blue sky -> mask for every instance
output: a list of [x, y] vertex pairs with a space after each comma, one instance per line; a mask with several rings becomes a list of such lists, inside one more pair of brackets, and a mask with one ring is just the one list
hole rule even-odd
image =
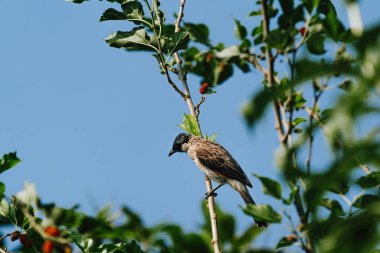
[[[59, 0], [39, 0], [27, 1], [1, 0], [0, 5], [0, 28], [2, 35], [0, 51], [0, 104], [1, 112], [0, 141], [0, 154], [16, 150], [23, 162], [14, 169], [3, 174], [1, 180], [6, 183], [8, 196], [22, 189], [24, 181], [34, 182], [43, 201], [54, 201], [65, 208], [79, 203], [83, 211], [92, 213], [106, 204], [111, 204], [116, 208], [124, 204], [139, 212], [148, 224], [164, 221], [172, 221], [182, 224], [188, 230], [194, 229], [202, 222], [200, 205], [206, 190], [202, 174], [187, 156], [180, 154], [167, 158], [174, 137], [181, 131], [175, 124], [181, 123], [183, 113], [188, 111], [186, 105], [164, 80], [154, 59], [147, 53], [126, 53], [122, 50], [111, 48], [103, 41], [113, 31], [130, 29], [130, 25], [122, 22], [98, 22], [100, 15], [111, 4], [94, 1], [79, 5]], [[235, 157], [249, 176], [254, 186], [251, 192], [258, 203], [273, 203], [271, 198], [262, 194], [260, 183], [251, 176], [252, 172], [278, 179], [274, 158], [277, 142], [271, 113], [252, 131], [247, 128], [240, 113], [241, 106], [261, 85], [261, 75], [255, 71], [245, 75], [235, 69], [236, 75], [217, 89], [218, 94], [209, 97], [202, 107], [201, 122], [203, 132], [218, 133], [217, 141], [224, 145]], [[236, 43], [233, 32], [233, 17], [252, 27], [258, 20], [246, 18], [249, 12], [255, 8], [251, 1], [213, 1], [188, 1], [184, 20], [209, 24], [212, 42], [223, 41], [226, 45]], [[242, 199], [228, 187], [222, 187], [216, 200], [224, 210], [236, 214], [241, 229], [253, 221], [241, 212]], [[380, 1], [361, 1], [364, 24], [374, 24], [377, 19]], [[170, 23], [174, 20], [171, 14], [177, 11], [178, 1], [163, 2]], [[198, 102], [199, 78], [189, 77], [190, 88]], [[334, 1], [340, 18], [347, 24], [346, 13], [341, 1]]]

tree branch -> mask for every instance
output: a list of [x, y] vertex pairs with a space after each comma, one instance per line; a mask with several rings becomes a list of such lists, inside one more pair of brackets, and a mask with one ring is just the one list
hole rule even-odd
[[197, 105], [196, 106], [195, 113], [196, 111], [196, 116], [197, 120], [198, 120], [200, 112], [200, 106], [205, 102], [206, 98], [202, 95], [201, 99]]
[[[267, 70], [268, 72], [266, 78], [268, 82], [268, 87], [272, 89], [274, 82], [274, 58], [272, 54], [272, 52], [267, 42], [270, 28], [270, 21], [268, 17], [267, 5], [266, 0], [262, 0], [261, 2], [263, 21], [263, 40], [266, 44], [266, 50], [265, 50], [267, 62]], [[282, 142], [282, 141], [284, 137], [284, 131], [281, 122], [280, 108], [277, 100], [275, 99], [274, 98], [272, 102], [274, 111], [276, 126], [275, 126], [277, 131], [280, 142]]]
[[[200, 130], [200, 125], [197, 116], [195, 107], [191, 97], [187, 82], [186, 73], [184, 75], [182, 68], [182, 60], [180, 57], [178, 52], [174, 52], [174, 56], [177, 64], [178, 76], [182, 83], [185, 95], [185, 100], [188, 106], [190, 112], [193, 116], [197, 118], [197, 122]], [[218, 231], [217, 222], [217, 215], [215, 209], [214, 201], [214, 197], [210, 196], [208, 199], [208, 207], [210, 216], [212, 233], [212, 243], [215, 253], [221, 253]], [[181, 21], [184, 14], [185, 0], [180, 0], [180, 6], [177, 20], [175, 24], [175, 32], [179, 32], [180, 28]], [[205, 180], [207, 191], [210, 192], [212, 188], [211, 180], [205, 175]]]
[[[306, 106], [303, 107], [303, 109], [310, 115], [308, 116], [312, 116], [318, 125], [322, 130], [325, 135], [328, 135], [329, 130], [327, 128], [320, 120], [318, 116], [313, 110]], [[371, 172], [368, 166], [369, 165], [362, 164], [360, 160], [355, 156], [353, 156], [354, 160], [356, 161], [358, 166], [367, 174], [368, 174]], [[342, 140], [341, 140], [336, 136], [334, 136], [335, 139], [337, 143], [341, 149], [345, 149], [345, 145]]]
[[179, 95], [185, 100], [186, 100], [186, 96], [177, 86], [172, 80], [169, 73], [168, 67], [166, 63], [165, 59], [162, 53], [162, 46], [160, 41], [161, 31], [161, 23], [160, 26], [160, 31], [158, 34], [155, 27], [155, 22], [153, 10], [149, 4], [150, 3], [146, 0], [144, 0], [149, 11], [151, 16], [152, 22], [151, 26], [154, 33], [157, 38], [158, 50], [158, 55], [160, 63], [162, 70], [163, 70], [168, 82]]

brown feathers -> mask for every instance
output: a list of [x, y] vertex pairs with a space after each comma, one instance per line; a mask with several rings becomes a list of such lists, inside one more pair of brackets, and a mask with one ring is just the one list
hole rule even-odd
[[222, 146], [215, 142], [207, 140], [201, 139], [200, 137], [192, 136], [189, 143], [194, 148], [194, 152], [196, 157], [201, 164], [216, 173], [227, 178], [235, 179], [248, 186], [252, 188], [252, 185], [240, 166], [237, 162], [227, 150]]

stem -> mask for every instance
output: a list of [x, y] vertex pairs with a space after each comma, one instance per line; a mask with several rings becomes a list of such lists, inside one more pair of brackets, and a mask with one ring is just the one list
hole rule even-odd
[[[160, 34], [157, 34], [156, 27], [154, 21], [154, 17], [153, 10], [149, 4], [147, 0], [144, 0], [149, 10], [151, 16], [152, 22], [151, 26], [154, 33], [157, 39], [158, 49], [158, 54], [161, 65], [162, 68], [164, 72], [168, 82], [174, 89], [182, 98], [186, 99], [186, 95], [182, 92], [172, 80], [170, 76], [166, 62], [164, 57], [162, 53], [162, 47], [160, 39]], [[161, 29], [161, 24], [160, 26], [160, 31]]]
[[[329, 129], [321, 122], [319, 118], [309, 107], [305, 106], [302, 108], [310, 115], [308, 116], [312, 116], [318, 125], [322, 130], [324, 134], [324, 135], [328, 136], [329, 132]], [[368, 165], [362, 163], [357, 156], [354, 155], [353, 158], [357, 163], [358, 166], [367, 174], [369, 174], [371, 171], [368, 166]], [[341, 140], [336, 136], [334, 136], [336, 142], [339, 146], [341, 149], [345, 149], [345, 145], [342, 140]]]
[[[269, 89], [273, 88], [274, 84], [274, 66], [275, 58], [272, 53], [271, 49], [268, 43], [268, 38], [270, 30], [270, 20], [268, 16], [267, 4], [267, 0], [261, 0], [261, 4], [263, 20], [263, 40], [266, 44], [265, 55], [266, 53], [267, 67], [267, 74], [266, 78], [268, 82], [268, 87]], [[280, 144], [281, 143], [286, 149], [290, 148], [288, 146], [287, 140], [291, 133], [285, 135], [280, 112], [281, 106], [275, 97], [272, 101], [274, 111], [276, 128]], [[294, 203], [302, 225], [307, 225], [307, 217], [304, 210], [303, 203], [299, 190], [297, 190], [295, 197]], [[302, 247], [306, 253], [314, 253], [314, 248], [310, 239], [306, 238], [306, 243], [305, 247]], [[297, 165], [295, 153], [293, 153], [294, 168], [295, 170]], [[294, 180], [293, 180], [292, 184], [296, 185], [298, 189], [299, 189]], [[295, 57], [295, 53], [293, 56]], [[291, 128], [290, 126], [288, 130]]]
[[[178, 76], [182, 83], [184, 91], [185, 96], [185, 100], [188, 106], [190, 112], [192, 116], [196, 117], [199, 128], [201, 130], [198, 118], [196, 113], [196, 109], [192, 100], [189, 88], [188, 87], [186, 75], [184, 75], [182, 68], [182, 60], [177, 52], [175, 52], [174, 55], [177, 64]], [[220, 253], [222, 252], [220, 247], [218, 231], [217, 222], [217, 215], [215, 209], [214, 201], [214, 197], [210, 196], [208, 199], [208, 207], [210, 216], [212, 233], [212, 240], [211, 242], [213, 246], [215, 253]], [[185, 0], [180, 0], [180, 6], [177, 20], [175, 24], [175, 32], [179, 32], [180, 28], [180, 24], [182, 19], [185, 5]], [[205, 175], [205, 180], [207, 191], [210, 192], [212, 188], [211, 180]]]
[[[266, 0], [261, 0], [262, 11], [263, 19], [263, 40], [266, 44], [266, 50], [265, 50], [267, 62], [267, 70], [268, 72], [266, 78], [268, 82], [268, 87], [272, 89], [274, 82], [274, 58], [272, 54], [272, 52], [267, 42], [268, 40], [268, 36], [270, 28], [270, 21], [268, 17]], [[276, 128], [280, 142], [282, 142], [282, 141], [284, 137], [284, 132], [283, 127], [281, 123], [281, 118], [279, 105], [276, 99], [273, 99], [272, 101], [274, 112], [276, 124]]]
[[313, 142], [314, 138], [313, 133], [313, 127], [314, 119], [312, 115], [314, 115], [315, 114], [319, 98], [320, 98], [323, 92], [323, 88], [327, 85], [328, 78], [322, 88], [321, 90], [318, 90], [318, 88], [317, 84], [313, 82], [314, 99], [312, 109], [312, 114], [309, 114], [309, 124], [308, 137], [309, 135], [308, 142], [308, 150], [306, 164], [306, 172], [309, 177], [311, 172], [310, 169], [311, 163]]

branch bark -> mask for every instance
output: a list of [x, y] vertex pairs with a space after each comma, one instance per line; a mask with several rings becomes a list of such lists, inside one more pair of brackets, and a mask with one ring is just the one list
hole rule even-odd
[[[267, 0], [261, 0], [261, 5], [263, 21], [263, 40], [266, 45], [265, 50], [267, 65], [267, 73], [266, 77], [268, 84], [268, 88], [271, 89], [275, 85], [274, 74], [274, 70], [275, 56], [273, 56], [272, 51], [268, 43], [268, 38], [270, 30], [270, 19], [268, 13]], [[288, 145], [287, 140], [289, 136], [285, 133], [283, 123], [281, 117], [281, 106], [275, 97], [272, 102], [274, 113], [277, 134], [278, 134], [279, 141], [285, 148], [289, 148]], [[295, 194], [295, 206], [298, 214], [300, 218], [301, 223], [305, 225], [307, 224], [307, 217], [305, 214], [303, 203], [299, 190]], [[307, 244], [303, 248], [306, 253], [312, 253], [314, 252], [313, 248], [307, 240]], [[294, 164], [296, 167], [296, 160]], [[296, 182], [293, 183], [296, 185]]]
[[[270, 28], [270, 21], [268, 17], [268, 14], [266, 0], [261, 0], [262, 13], [263, 19], [263, 40], [266, 44], [266, 49], [265, 51], [267, 63], [267, 73], [266, 78], [268, 82], [268, 88], [272, 88], [274, 84], [274, 58], [272, 54], [272, 51], [269, 46], [267, 42]], [[280, 142], [284, 139], [284, 132], [283, 127], [281, 121], [280, 108], [278, 103], [276, 99], [272, 99], [272, 103], [274, 111], [276, 126], [276, 128]]]
[[[187, 81], [186, 74], [183, 73], [182, 64], [182, 60], [180, 57], [178, 52], [174, 52], [174, 56], [177, 64], [178, 76], [182, 84], [184, 91], [185, 96], [185, 100], [188, 106], [190, 112], [192, 116], [196, 117], [199, 129], [201, 129], [195, 107], [191, 97], [190, 91], [188, 87]], [[212, 233], [212, 240], [211, 242], [213, 246], [215, 253], [222, 253], [220, 246], [218, 231], [217, 222], [217, 215], [215, 209], [214, 201], [214, 197], [211, 195], [208, 199], [208, 207], [210, 216]], [[180, 28], [181, 21], [184, 14], [185, 0], [180, 0], [180, 6], [177, 20], [175, 24], [175, 32], [179, 32]], [[209, 193], [212, 189], [212, 184], [210, 179], [206, 175], [205, 180], [207, 191]]]

